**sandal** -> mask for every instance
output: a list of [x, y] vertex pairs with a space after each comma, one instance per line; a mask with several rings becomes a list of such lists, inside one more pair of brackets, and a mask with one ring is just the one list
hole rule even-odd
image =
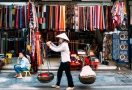
[[20, 76], [16, 78], [21, 79], [24, 78]]
[[59, 89], [60, 87], [61, 86], [53, 85], [50, 87]]
[[19, 76], [15, 75], [14, 78], [17, 78]]
[[69, 87], [65, 90], [74, 90], [74, 87]]

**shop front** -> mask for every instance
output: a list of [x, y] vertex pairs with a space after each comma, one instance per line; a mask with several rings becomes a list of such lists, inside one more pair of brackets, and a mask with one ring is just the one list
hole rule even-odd
[[[45, 43], [48, 41], [52, 41], [54, 44], [58, 45], [58, 40], [54, 37], [64, 31], [70, 39], [69, 46], [71, 54], [71, 67], [73, 64], [74, 68], [81, 69], [80, 64], [93, 66], [94, 63], [99, 67], [95, 69], [109, 69], [103, 66], [113, 66], [116, 70], [117, 63], [124, 64], [129, 63], [129, 46], [128, 21], [127, 4], [126, 0], [122, 1], [118, 1], [114, 2], [109, 0], [107, 1], [100, 1], [102, 2], [94, 1], [69, 1], [65, 2], [45, 1], [41, 2], [37, 1], [34, 3], [30, 1], [27, 3], [25, 1], [23, 5], [19, 3], [11, 2], [7, 4], [1, 2], [0, 9], [0, 27], [3, 32], [7, 30], [12, 31], [12, 28], [15, 28], [18, 33], [21, 32], [23, 44], [19, 44], [20, 34], [15, 34], [14, 37], [15, 38], [19, 37], [19, 39], [11, 39], [9, 35], [6, 42], [8, 42], [13, 44], [10, 44], [16, 47], [12, 48], [8, 43], [5, 50], [1, 49], [1, 53], [8, 52], [13, 49], [15, 53], [20, 52], [22, 48], [26, 50], [26, 45], [31, 45], [31, 62], [34, 72], [37, 72], [41, 65], [43, 69], [47, 69], [50, 67], [49, 62], [50, 60], [51, 69], [57, 69], [59, 65], [60, 59], [60, 53], [54, 52], [47, 48]], [[23, 28], [26, 28], [25, 35], [22, 31]], [[14, 42], [12, 43], [11, 40], [14, 40]], [[44, 63], [44, 65], [41, 64]]]

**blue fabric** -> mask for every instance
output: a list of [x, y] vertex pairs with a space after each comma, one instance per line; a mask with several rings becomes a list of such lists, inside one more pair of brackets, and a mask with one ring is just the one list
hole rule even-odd
[[22, 6], [20, 6], [20, 28], [22, 28]]
[[21, 69], [20, 65], [14, 65], [14, 69], [19, 75], [21, 72], [22, 71], [28, 70], [26, 67], [22, 68]]

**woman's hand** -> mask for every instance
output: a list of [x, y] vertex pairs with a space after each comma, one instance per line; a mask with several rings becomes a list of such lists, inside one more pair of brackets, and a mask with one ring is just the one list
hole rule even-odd
[[47, 42], [46, 44], [49, 48], [51, 46], [51, 42]]

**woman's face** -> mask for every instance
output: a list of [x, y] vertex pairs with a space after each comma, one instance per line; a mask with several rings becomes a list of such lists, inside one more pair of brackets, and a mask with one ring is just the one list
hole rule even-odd
[[21, 53], [19, 53], [19, 58], [23, 58], [25, 56]]

